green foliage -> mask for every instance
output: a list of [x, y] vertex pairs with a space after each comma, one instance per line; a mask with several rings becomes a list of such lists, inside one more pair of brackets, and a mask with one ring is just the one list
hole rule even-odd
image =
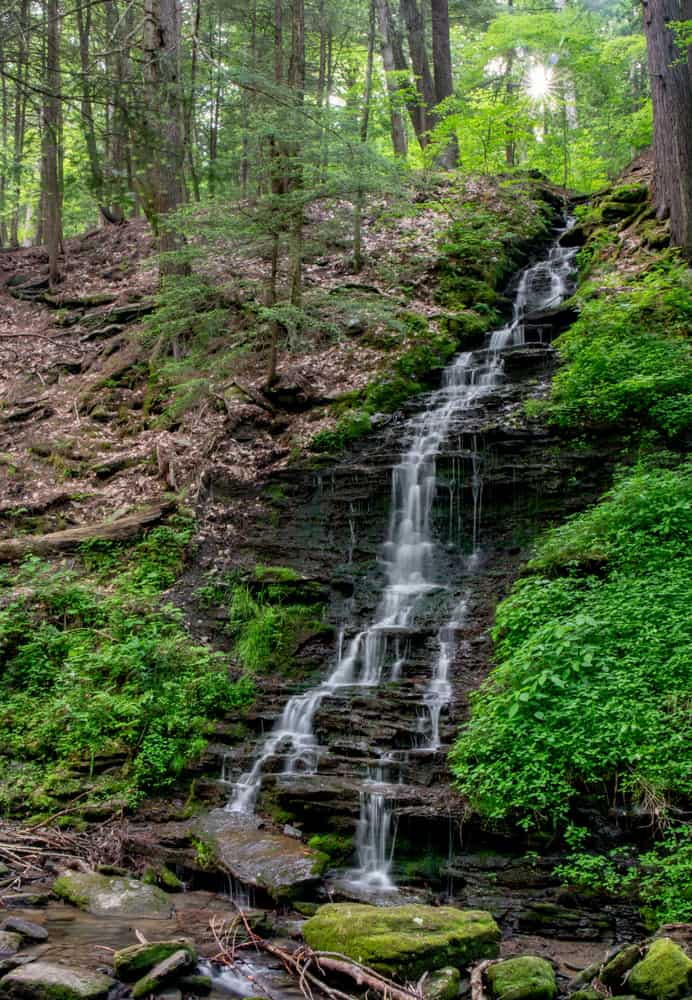
[[335, 867], [345, 865], [353, 854], [354, 846], [352, 838], [347, 836], [331, 833], [313, 835], [308, 841], [308, 846], [326, 856], [330, 865]]
[[0, 675], [0, 740], [6, 753], [20, 759], [35, 761], [44, 775], [62, 761], [92, 759], [101, 754], [123, 754], [128, 761], [130, 789], [149, 789], [166, 786], [203, 747], [206, 720], [235, 707], [240, 708], [252, 701], [252, 685], [246, 678], [231, 682], [223, 655], [191, 642], [178, 609], [161, 603], [160, 595], [180, 574], [183, 553], [193, 529], [189, 518], [180, 518], [153, 530], [133, 547], [92, 543], [83, 550], [85, 570], [59, 569], [34, 558], [25, 561], [15, 579], [5, 579], [6, 587], [19, 585], [18, 596], [11, 597], [0, 612], [0, 647], [3, 665]]
[[229, 610], [229, 630], [234, 639], [234, 652], [246, 671], [252, 674], [273, 670], [286, 672], [291, 669], [293, 657], [299, 645], [311, 635], [323, 630], [323, 606], [317, 603], [311, 604], [293, 603], [281, 584], [299, 579], [289, 568], [260, 566], [256, 568], [256, 577], [261, 580], [271, 579], [280, 583], [265, 585], [258, 593], [254, 593], [246, 583], [239, 583], [232, 587]]
[[566, 861], [555, 867], [555, 874], [566, 883], [580, 887], [610, 894], [635, 893], [639, 899], [644, 916], [651, 927], [656, 927], [663, 923], [690, 922], [692, 918], [692, 828], [688, 825], [674, 825], [665, 831], [662, 837], [646, 852], [635, 856], [629, 849], [617, 848], [604, 855], [579, 852], [569, 855]]
[[534, 574], [520, 581], [498, 609], [495, 631], [497, 666], [474, 697], [472, 716], [451, 752], [451, 763], [459, 789], [481, 813], [492, 819], [514, 818], [526, 826], [566, 821], [573, 799], [587, 795], [600, 805], [619, 797], [642, 802], [661, 815], [670, 801], [689, 793], [690, 628], [687, 587], [692, 566], [689, 544], [692, 502], [692, 469], [689, 464], [670, 469], [639, 469], [622, 478], [602, 502], [549, 534], [530, 565]]
[[689, 330], [692, 323], [692, 281], [686, 267], [673, 257], [668, 257], [623, 285], [619, 272], [611, 278], [612, 289], [608, 287], [595, 298], [588, 287], [581, 293], [582, 307], [579, 320], [555, 342], [564, 364], [554, 379], [551, 398], [544, 411], [553, 422], [566, 428], [646, 426], [673, 438], [690, 427], [692, 412], [689, 389], [692, 382], [692, 351], [689, 341]]

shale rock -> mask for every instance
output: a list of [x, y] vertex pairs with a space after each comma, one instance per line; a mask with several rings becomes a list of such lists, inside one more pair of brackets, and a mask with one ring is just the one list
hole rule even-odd
[[5, 1000], [99, 1000], [106, 997], [115, 983], [110, 978], [90, 970], [72, 966], [68, 967], [54, 963], [38, 961], [12, 971], [0, 981], [0, 999]]
[[220, 809], [211, 812], [200, 821], [201, 834], [210, 841], [221, 869], [228, 872], [242, 884], [264, 893], [277, 903], [289, 902], [295, 898], [304, 899], [310, 896], [319, 883], [324, 857], [295, 838], [258, 829], [256, 818], [238, 816]]
[[172, 915], [173, 907], [168, 896], [156, 886], [146, 885], [137, 879], [102, 875], [95, 872], [79, 872], [69, 871], [62, 874], [53, 884], [53, 892], [60, 898], [88, 912], [98, 916], [133, 916], [165, 919]]
[[115, 952], [113, 959], [113, 966], [116, 977], [125, 981], [133, 981], [139, 979], [148, 971], [178, 951], [184, 951], [189, 955], [190, 965], [196, 961], [196, 951], [193, 942], [185, 938], [179, 938], [170, 940], [133, 945]]
[[550, 963], [544, 959], [532, 956], [522, 956], [494, 964], [488, 969], [486, 976], [491, 996], [496, 1000], [554, 1000], [557, 994], [557, 985], [554, 971]]
[[309, 946], [316, 950], [338, 951], [386, 975], [415, 981], [426, 971], [433, 972], [449, 966], [464, 966], [477, 959], [496, 957], [499, 950], [500, 930], [488, 912], [411, 904], [384, 908], [363, 904], [325, 904], [303, 927], [304, 938]]
[[48, 933], [46, 929], [40, 925], [33, 922], [12, 916], [5, 919], [0, 926], [0, 931], [10, 931], [19, 934], [24, 938], [34, 941], [45, 941], [48, 937]]
[[692, 961], [686, 955], [682, 948], [670, 938], [660, 938], [652, 943], [645, 958], [632, 969], [627, 984], [629, 990], [647, 1000], [676, 1000], [692, 993]]

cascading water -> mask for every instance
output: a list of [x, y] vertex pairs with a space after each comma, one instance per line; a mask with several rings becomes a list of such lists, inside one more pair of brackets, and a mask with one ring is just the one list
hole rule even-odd
[[[484, 349], [459, 355], [445, 371], [441, 388], [428, 396], [425, 409], [408, 421], [402, 457], [392, 472], [391, 514], [384, 550], [386, 581], [373, 623], [345, 643], [341, 632], [335, 665], [328, 677], [312, 690], [289, 699], [272, 733], [265, 739], [251, 769], [238, 780], [226, 809], [236, 813], [253, 813], [266, 765], [272, 758], [283, 757], [283, 774], [316, 772], [320, 751], [314, 732], [314, 718], [323, 700], [341, 688], [375, 687], [383, 681], [398, 680], [406, 660], [406, 640], [415, 630], [415, 612], [426, 595], [446, 588], [435, 575], [435, 546], [430, 518], [437, 487], [436, 458], [454, 422], [503, 382], [503, 352], [525, 343], [524, 318], [554, 309], [566, 297], [575, 249], [562, 248], [556, 242], [546, 259], [521, 272], [510, 323], [488, 335]], [[360, 816], [357, 833], [358, 870], [351, 875], [364, 887], [386, 889], [394, 887], [391, 880], [393, 796], [384, 781], [389, 761], [384, 757], [370, 768], [360, 792]], [[441, 748], [440, 717], [452, 694], [449, 673], [455, 650], [455, 634], [462, 623], [466, 605], [463, 600], [438, 632], [438, 652], [429, 682], [421, 697], [423, 731], [413, 736], [426, 750], [437, 751]], [[472, 455], [473, 539], [468, 565], [472, 569], [479, 552], [481, 478], [479, 457], [474, 446]]]

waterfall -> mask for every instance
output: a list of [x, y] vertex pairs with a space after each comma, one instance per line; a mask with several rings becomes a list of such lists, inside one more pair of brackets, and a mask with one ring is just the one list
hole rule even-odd
[[[437, 487], [436, 459], [455, 421], [503, 383], [503, 352], [525, 343], [524, 319], [555, 308], [566, 297], [575, 249], [562, 248], [556, 242], [545, 259], [521, 272], [510, 322], [487, 336], [483, 349], [460, 354], [444, 372], [441, 388], [427, 396], [425, 409], [411, 418], [406, 425], [403, 454], [392, 470], [391, 507], [387, 536], [383, 549], [386, 579], [373, 622], [347, 642], [340, 631], [337, 655], [329, 676], [313, 689], [289, 699], [272, 732], [264, 740], [250, 770], [239, 778], [226, 809], [238, 813], [253, 813], [266, 765], [273, 758], [282, 758], [284, 774], [317, 772], [320, 752], [314, 733], [314, 718], [323, 700], [341, 688], [376, 688], [381, 682], [398, 679], [407, 657], [407, 639], [415, 630], [415, 613], [425, 595], [448, 588], [436, 575], [436, 548], [431, 525], [432, 509]], [[383, 785], [387, 760], [383, 757], [369, 773], [360, 790], [360, 817], [357, 830], [358, 871], [352, 873], [356, 882], [382, 889], [392, 888], [393, 814], [396, 786]], [[421, 696], [422, 728], [411, 740], [434, 752], [441, 748], [440, 719], [452, 696], [450, 669], [454, 659], [456, 632], [463, 623], [466, 604], [463, 600], [437, 634], [438, 650], [427, 686]], [[473, 526], [468, 570], [475, 566], [480, 547], [482, 480], [479, 454], [475, 438], [471, 458], [471, 491], [473, 502]], [[351, 520], [351, 551], [354, 539]]]

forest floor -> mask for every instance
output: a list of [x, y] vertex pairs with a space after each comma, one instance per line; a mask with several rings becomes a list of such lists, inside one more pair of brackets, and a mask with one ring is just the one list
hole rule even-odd
[[[315, 212], [306, 225], [306, 244], [312, 248], [304, 269], [305, 328], [287, 332], [279, 357], [280, 384], [304, 401], [279, 410], [261, 393], [266, 377], [268, 332], [257, 320], [268, 262], [218, 242], [197, 269], [205, 290], [215, 289], [213, 333], [194, 327], [207, 314], [196, 303], [197, 285], [190, 290], [189, 330], [153, 371], [149, 361], [156, 336], [146, 325], [150, 306], [166, 304], [166, 291], [157, 297], [158, 271], [147, 224], [140, 219], [99, 229], [65, 241], [61, 269], [63, 279], [55, 295], [43, 298], [48, 259], [42, 247], [0, 253], [0, 490], [0, 515], [23, 530], [55, 530], [116, 516], [132, 506], [157, 502], [170, 490], [194, 499], [205, 464], [222, 462], [239, 479], [250, 479], [290, 463], [319, 431], [334, 424], [329, 404], [359, 393], [415, 339], [407, 326], [412, 316], [435, 323], [442, 311], [433, 294], [443, 235], [461, 205], [498, 211], [508, 196], [495, 181], [479, 180], [454, 188], [425, 191], [411, 214], [381, 203], [364, 222], [364, 270], [353, 274], [349, 241], [350, 216], [343, 205]], [[128, 307], [135, 321], [119, 322]], [[204, 345], [205, 360], [200, 363], [198, 338]]]

